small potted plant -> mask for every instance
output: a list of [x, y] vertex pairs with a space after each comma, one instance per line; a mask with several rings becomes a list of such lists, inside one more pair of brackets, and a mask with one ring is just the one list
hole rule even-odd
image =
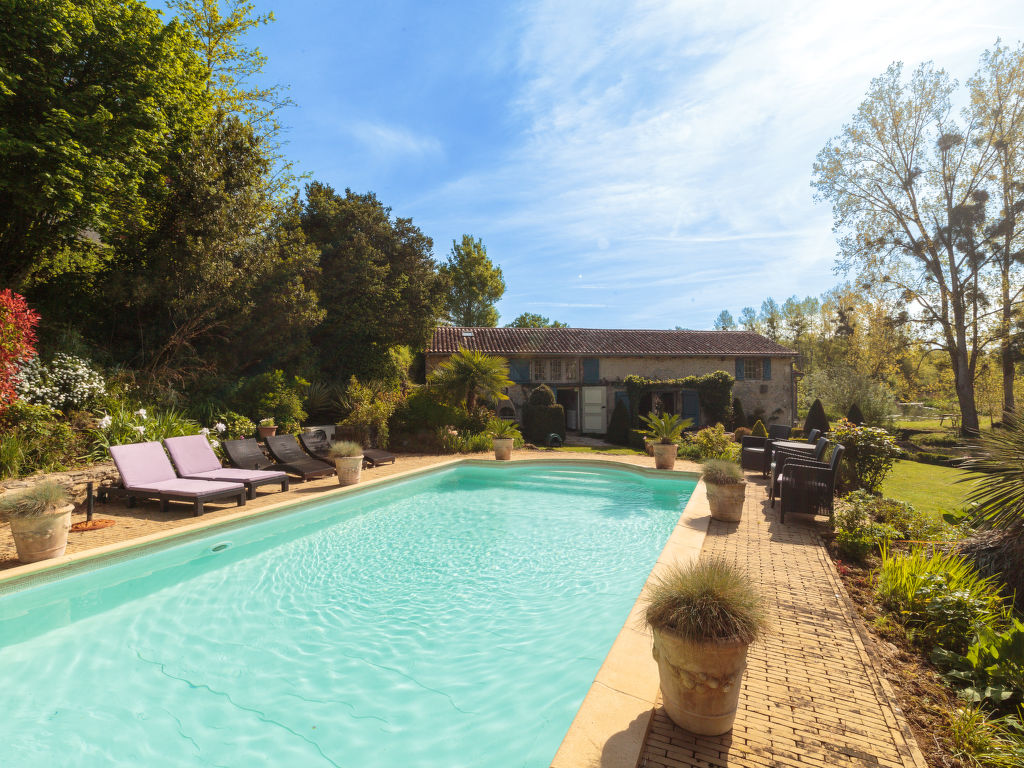
[[359, 482], [363, 460], [363, 449], [360, 444], [352, 441], [340, 441], [332, 443], [327, 455], [335, 462], [339, 484], [343, 486], [353, 485]]
[[708, 460], [703, 463], [701, 477], [705, 484], [712, 519], [728, 522], [737, 522], [741, 520], [745, 495], [746, 481], [739, 465], [732, 461], [720, 460]]
[[653, 655], [658, 664], [662, 697], [667, 714], [678, 726], [699, 735], [720, 735], [730, 730], [734, 722], [748, 646], [765, 633], [766, 623], [763, 600], [743, 573], [721, 558], [701, 558], [686, 566], [669, 569], [651, 588], [644, 619], [653, 632]]
[[646, 416], [639, 417], [647, 427], [639, 432], [643, 435], [653, 441], [653, 450], [656, 468], [670, 470], [674, 468], [678, 450], [678, 446], [683, 430], [692, 424], [692, 419], [681, 419], [677, 414], [665, 414], [660, 416], [651, 412]]
[[258, 429], [259, 437], [262, 439], [276, 435], [277, 429], [273, 418], [264, 418], [259, 421]]
[[21, 491], [8, 493], [0, 497], [0, 518], [9, 521], [15, 543], [18, 560], [24, 564], [62, 556], [65, 552], [72, 508], [64, 488], [53, 481], [46, 481]]
[[516, 438], [521, 438], [521, 433], [515, 422], [511, 420], [493, 419], [488, 426], [488, 432], [492, 437], [492, 442], [496, 460], [510, 460]]

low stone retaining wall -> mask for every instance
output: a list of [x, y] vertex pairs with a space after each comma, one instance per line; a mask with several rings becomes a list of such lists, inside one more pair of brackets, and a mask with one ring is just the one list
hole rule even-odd
[[113, 462], [103, 462], [78, 469], [54, 473], [32, 475], [27, 477], [0, 481], [0, 494], [31, 487], [48, 480], [54, 481], [66, 488], [73, 502], [77, 505], [84, 504], [86, 497], [87, 483], [92, 481], [97, 489], [103, 481], [117, 481], [118, 473]]

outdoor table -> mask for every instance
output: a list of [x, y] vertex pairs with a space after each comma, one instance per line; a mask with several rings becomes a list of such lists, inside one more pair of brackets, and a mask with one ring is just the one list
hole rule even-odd
[[784, 440], [771, 441], [773, 448], [779, 448], [789, 450], [813, 452], [816, 448], [816, 444], [812, 443]]

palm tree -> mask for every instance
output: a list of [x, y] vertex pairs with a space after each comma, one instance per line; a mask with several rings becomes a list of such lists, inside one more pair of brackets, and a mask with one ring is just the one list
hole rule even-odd
[[502, 390], [514, 384], [509, 378], [508, 364], [506, 359], [462, 348], [434, 370], [429, 377], [429, 383], [454, 397], [464, 398], [467, 410], [474, 411], [478, 398], [498, 400], [508, 399]]
[[1004, 420], [1004, 428], [996, 430], [981, 438], [968, 459], [960, 463], [960, 468], [981, 474], [964, 478], [960, 481], [970, 481], [974, 485], [966, 501], [975, 504], [975, 519], [985, 527], [1011, 531], [1018, 535], [1024, 533], [1024, 419], [1009, 417]]

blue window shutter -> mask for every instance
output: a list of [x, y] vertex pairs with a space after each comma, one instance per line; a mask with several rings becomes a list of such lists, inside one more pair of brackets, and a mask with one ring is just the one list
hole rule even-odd
[[600, 381], [599, 366], [599, 359], [593, 358], [583, 359], [583, 384], [595, 384]]
[[735, 363], [735, 378], [737, 381], [744, 380], [744, 362], [743, 358], [736, 358]]
[[762, 364], [762, 378], [765, 380], [771, 380], [771, 358], [764, 358]]
[[513, 381], [519, 383], [530, 381], [530, 361], [519, 359], [509, 361], [509, 378]]

